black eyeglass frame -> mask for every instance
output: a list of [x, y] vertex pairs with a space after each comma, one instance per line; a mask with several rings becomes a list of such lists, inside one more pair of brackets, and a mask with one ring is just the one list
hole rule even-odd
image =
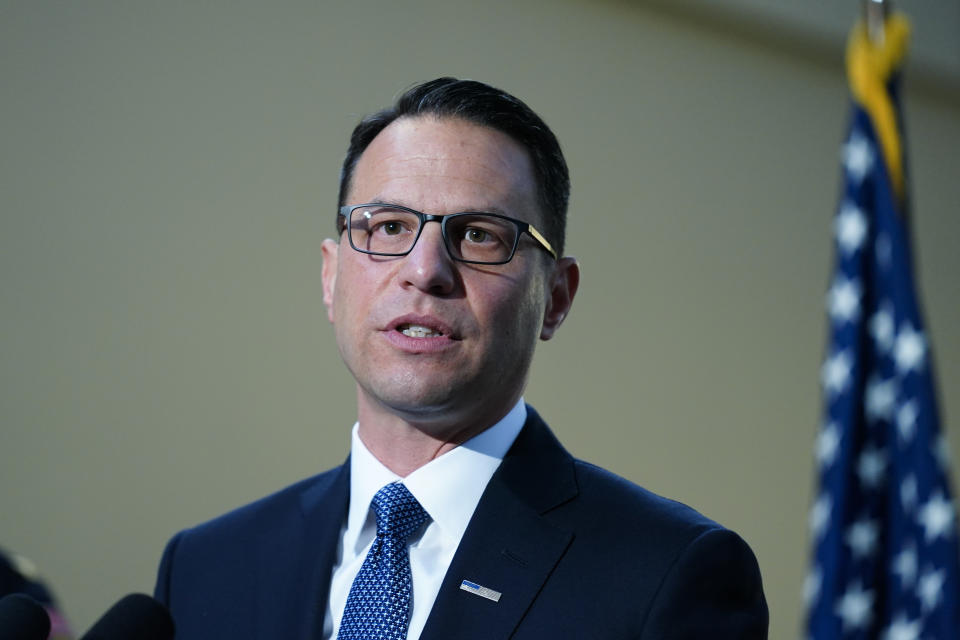
[[[497, 265], [509, 263], [515, 255], [521, 236], [525, 232], [535, 240], [541, 248], [545, 250], [557, 261], [558, 256], [549, 241], [531, 224], [511, 217], [495, 213], [478, 211], [469, 211], [438, 215], [424, 213], [404, 206], [387, 203], [362, 203], [364, 204], [344, 205], [339, 208], [337, 222], [338, 234], [342, 234], [345, 229], [351, 247], [361, 253], [389, 257], [401, 257], [409, 254], [416, 245], [426, 223], [433, 221], [440, 223], [442, 236], [447, 253], [454, 261], [472, 264]], [[462, 216], [475, 216], [480, 215], [498, 218], [513, 223], [518, 229], [509, 255], [505, 260], [493, 262], [469, 260], [454, 255], [448, 239], [446, 225], [448, 220]], [[350, 231], [352, 227], [352, 211], [365, 207], [387, 207], [416, 215], [420, 221], [416, 235], [409, 249], [400, 253], [391, 253], [372, 251], [360, 248], [355, 245]]]

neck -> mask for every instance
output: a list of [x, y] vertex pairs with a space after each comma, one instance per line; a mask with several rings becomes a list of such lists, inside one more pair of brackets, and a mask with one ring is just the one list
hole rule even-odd
[[470, 411], [458, 412], [460, 416], [469, 415], [474, 419], [455, 419], [433, 417], [426, 419], [405, 415], [401, 415], [369, 400], [360, 389], [358, 400], [358, 435], [368, 450], [385, 466], [400, 477], [405, 477], [417, 469], [472, 438], [498, 422], [513, 408], [520, 396], [513, 399], [509, 405], [496, 411]]

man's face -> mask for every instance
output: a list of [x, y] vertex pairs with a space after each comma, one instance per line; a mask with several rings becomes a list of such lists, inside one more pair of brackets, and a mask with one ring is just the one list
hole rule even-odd
[[[411, 253], [402, 257], [371, 256], [353, 250], [345, 237], [324, 242], [324, 298], [343, 359], [358, 383], [360, 422], [367, 416], [391, 414], [442, 435], [449, 429], [485, 428], [508, 411], [521, 394], [538, 337], [549, 338], [567, 308], [549, 313], [556, 305], [551, 294], [557, 266], [525, 233], [512, 261], [502, 265], [473, 265], [452, 261], [443, 245], [440, 223], [428, 222]], [[432, 214], [478, 211], [497, 212], [542, 227], [530, 159], [522, 147], [503, 133], [458, 119], [400, 118], [382, 131], [362, 154], [355, 168], [347, 204], [375, 202], [398, 204]]]

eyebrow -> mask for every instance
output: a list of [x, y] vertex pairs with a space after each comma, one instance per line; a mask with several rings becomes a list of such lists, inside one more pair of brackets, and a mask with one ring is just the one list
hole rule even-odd
[[[451, 213], [473, 212], [478, 213], [491, 213], [509, 217], [518, 218], [517, 214], [509, 212], [497, 206], [478, 206], [474, 207], [459, 208], [455, 211], [451, 211]], [[395, 200], [384, 198], [376, 195], [369, 203], [371, 204], [390, 205], [399, 205], [417, 211], [421, 211], [417, 207], [400, 200]]]

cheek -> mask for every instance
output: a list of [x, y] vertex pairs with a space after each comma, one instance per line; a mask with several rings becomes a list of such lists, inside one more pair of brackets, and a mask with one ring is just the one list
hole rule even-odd
[[350, 278], [340, 276], [337, 281], [332, 309], [332, 320], [335, 326], [338, 337], [349, 335], [356, 326], [359, 319], [366, 315], [363, 309], [357, 308], [361, 301], [354, 295], [359, 285]]
[[334, 306], [336, 318], [347, 318], [358, 315], [357, 307], [363, 305], [364, 296], [356, 294], [360, 292], [373, 292], [373, 283], [364, 268], [364, 264], [351, 260], [343, 260], [337, 275], [334, 290]]
[[497, 331], [501, 338], [508, 337], [512, 347], [516, 347], [519, 340], [534, 342], [540, 331], [544, 309], [544, 303], [540, 288], [532, 283], [516, 283], [500, 296], [486, 301], [489, 306], [487, 322], [493, 327], [497, 327]]

